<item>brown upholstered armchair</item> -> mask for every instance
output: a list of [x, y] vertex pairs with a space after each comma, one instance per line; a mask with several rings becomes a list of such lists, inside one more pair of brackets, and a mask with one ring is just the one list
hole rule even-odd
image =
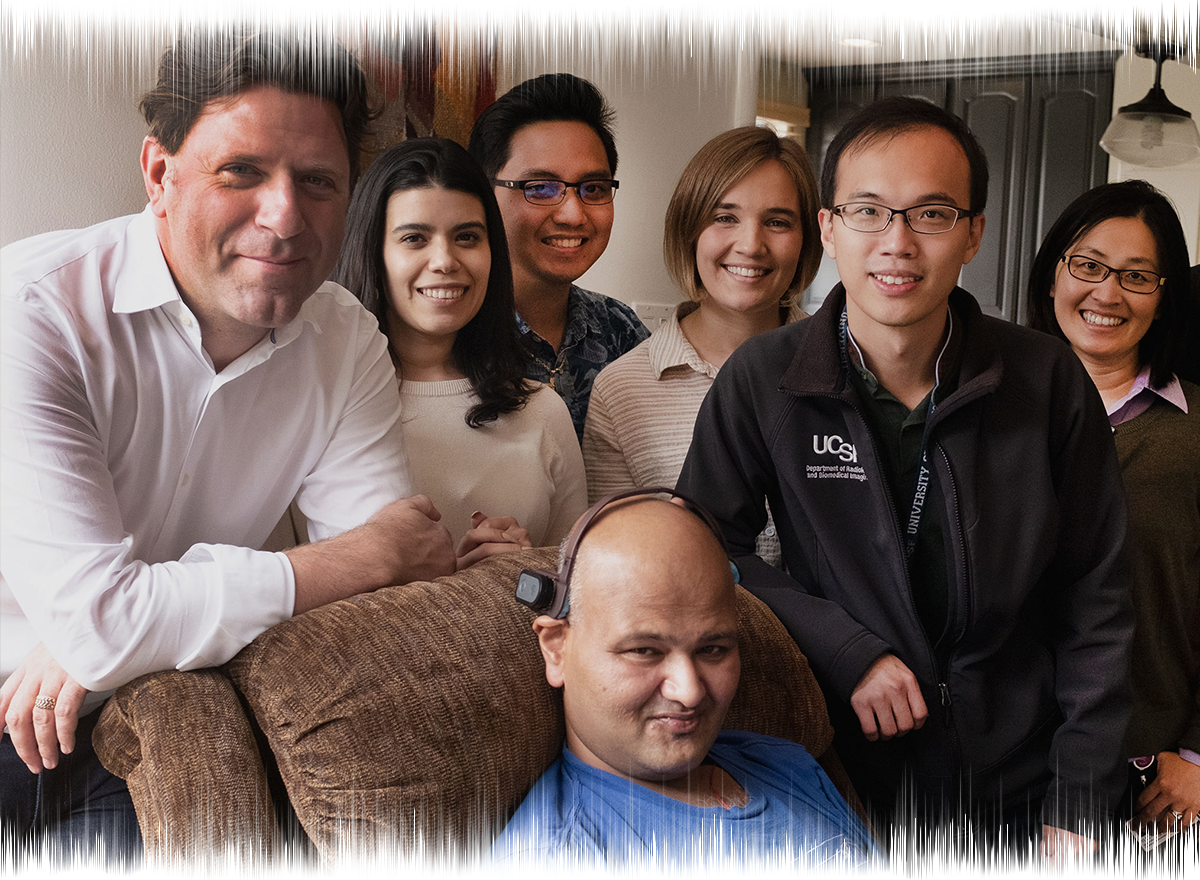
[[[381, 590], [314, 610], [267, 630], [222, 669], [149, 675], [123, 686], [109, 702], [94, 734], [97, 751], [107, 767], [128, 781], [150, 856], [205, 858], [217, 851], [243, 857], [269, 856], [280, 843], [266, 776], [247, 709], [264, 732], [300, 822], [324, 858], [334, 857], [348, 847], [395, 845], [408, 852], [469, 851], [485, 847], [561, 748], [564, 731], [560, 694], [546, 683], [529, 612], [511, 596], [522, 567], [554, 567], [554, 550], [547, 548], [500, 555], [450, 577]], [[726, 726], [783, 736], [806, 745], [857, 808], [857, 800], [834, 753], [825, 702], [805, 660], [779, 622], [756, 598], [738, 588], [743, 678]]]

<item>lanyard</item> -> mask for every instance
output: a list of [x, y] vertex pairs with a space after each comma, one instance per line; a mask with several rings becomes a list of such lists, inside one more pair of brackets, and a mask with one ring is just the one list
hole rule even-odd
[[[912, 503], [904, 533], [904, 551], [906, 561], [910, 559], [916, 546], [920, 523], [923, 513], [930, 480], [930, 469], [928, 465], [928, 445], [936, 402], [936, 396], [940, 381], [940, 359], [949, 343], [949, 333], [946, 342], [939, 353], [935, 366], [935, 384], [928, 398], [928, 405], [919, 453], [919, 463]], [[843, 368], [848, 371], [854, 368], [848, 356], [847, 343], [853, 341], [849, 333], [847, 313], [844, 305], [839, 324], [839, 329], [841, 342], [840, 351]]]

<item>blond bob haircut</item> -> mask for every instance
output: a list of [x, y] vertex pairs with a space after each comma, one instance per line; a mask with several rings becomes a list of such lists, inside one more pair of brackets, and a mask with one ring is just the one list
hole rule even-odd
[[769, 129], [753, 126], [746, 126], [724, 132], [710, 140], [696, 153], [682, 173], [666, 211], [664, 237], [664, 262], [672, 279], [691, 301], [700, 301], [703, 290], [696, 266], [696, 244], [701, 233], [711, 222], [715, 209], [726, 192], [763, 163], [774, 160], [782, 165], [795, 184], [799, 202], [802, 245], [797, 270], [781, 303], [782, 308], [813, 282], [821, 260], [822, 248], [817, 217], [819, 208], [817, 184], [806, 151], [793, 139], [779, 137]]

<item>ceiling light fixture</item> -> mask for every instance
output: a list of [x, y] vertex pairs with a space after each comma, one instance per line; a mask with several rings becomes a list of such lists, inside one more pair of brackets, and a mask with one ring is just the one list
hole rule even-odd
[[1168, 100], [1161, 86], [1162, 62], [1178, 57], [1178, 48], [1160, 43], [1138, 47], [1136, 55], [1153, 59], [1156, 64], [1155, 82], [1147, 95], [1141, 101], [1121, 107], [1109, 124], [1100, 141], [1100, 145], [1108, 154], [1125, 162], [1146, 167], [1167, 167], [1185, 163], [1200, 156], [1200, 134], [1189, 112], [1178, 107]]
[[880, 46], [880, 42], [874, 40], [863, 38], [847, 38], [840, 41], [842, 45], [859, 48], [864, 48]]

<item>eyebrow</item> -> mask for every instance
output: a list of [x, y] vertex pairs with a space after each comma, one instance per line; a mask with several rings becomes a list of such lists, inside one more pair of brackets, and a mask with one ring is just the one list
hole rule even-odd
[[[652, 631], [633, 631], [621, 637], [620, 644], [628, 641], [649, 640], [674, 644], [674, 639], [665, 634]], [[729, 640], [736, 641], [738, 637], [737, 631], [736, 630], [716, 631], [703, 634], [697, 641], [704, 643], [714, 641]]]
[[[214, 162], [217, 168], [230, 164], [242, 164], [260, 166], [268, 159], [264, 156], [259, 154], [236, 153], [231, 155], [217, 156]], [[321, 163], [303, 165], [293, 169], [293, 174], [301, 176], [315, 174], [335, 177], [346, 176], [346, 172], [339, 170], [337, 166]]]
[[[435, 231], [435, 227], [430, 224], [418, 223], [406, 223], [398, 225], [391, 229], [392, 234], [404, 231], [408, 231], [431, 232]], [[451, 231], [457, 232], [465, 229], [476, 229], [486, 231], [486, 225], [479, 221], [468, 221], [451, 227]]]
[[[1093, 246], [1083, 246], [1075, 253], [1084, 252], [1105, 259], [1112, 259], [1105, 252]], [[1128, 258], [1128, 262], [1152, 267], [1156, 267], [1157, 262], [1149, 258], [1138, 256]]]
[[[910, 207], [928, 204], [943, 204], [959, 207], [957, 200], [945, 191], [924, 193], [917, 197]], [[870, 201], [883, 205], [882, 196], [875, 192], [863, 191], [856, 191], [849, 194], [843, 204], [858, 201]]]
[[[767, 209], [764, 213], [778, 215], [784, 215], [790, 217], [798, 217], [799, 213], [789, 208], [776, 206]], [[739, 204], [731, 202], [723, 202], [715, 206], [714, 210], [718, 211], [737, 210], [742, 208]]]
[[[555, 172], [543, 169], [525, 170], [514, 179], [521, 180], [551, 180], [566, 181], [566, 178]], [[611, 171], [604, 169], [582, 173], [577, 179], [581, 181], [598, 180], [607, 180], [612, 179]]]

